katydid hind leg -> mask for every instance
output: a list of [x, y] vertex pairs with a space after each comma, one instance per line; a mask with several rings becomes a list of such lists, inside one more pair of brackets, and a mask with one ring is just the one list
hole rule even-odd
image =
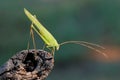
[[36, 49], [36, 43], [35, 42], [33, 30], [31, 26], [34, 24], [31, 24], [30, 28], [30, 32], [28, 41], [27, 48], [28, 50], [30, 47], [30, 40], [32, 37], [32, 41], [34, 49]]
[[27, 49], [28, 51], [30, 47], [30, 43], [31, 33], [31, 29], [30, 31], [28, 41], [27, 45]]
[[34, 48], [35, 49], [37, 49], [36, 46], [34, 35], [33, 29], [32, 28], [33, 24], [32, 22], [30, 29], [32, 40]]

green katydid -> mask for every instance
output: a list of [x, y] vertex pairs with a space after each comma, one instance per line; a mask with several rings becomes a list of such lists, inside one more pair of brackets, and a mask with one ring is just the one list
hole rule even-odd
[[59, 50], [59, 48], [61, 45], [70, 43], [79, 44], [81, 45], [89, 48], [96, 51], [96, 52], [101, 53], [106, 57], [108, 57], [106, 54], [95, 48], [93, 47], [96, 47], [104, 49], [105, 48], [99, 45], [87, 42], [83, 41], [68, 41], [58, 44], [57, 40], [56, 40], [50, 32], [39, 22], [37, 18], [30, 13], [27, 9], [24, 9], [24, 11], [27, 16], [32, 22], [33, 24], [32, 23], [31, 27], [42, 39], [46, 45], [47, 48], [52, 48], [52, 54], [54, 55], [55, 50]]

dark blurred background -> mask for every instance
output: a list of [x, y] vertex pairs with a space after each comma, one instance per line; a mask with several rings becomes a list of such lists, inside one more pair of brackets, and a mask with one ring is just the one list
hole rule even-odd
[[[103, 51], [109, 56], [109, 59], [104, 59], [106, 58], [102, 55], [94, 51], [82, 46], [73, 44], [68, 44], [60, 47], [60, 50], [55, 52], [55, 65], [53, 70], [49, 76], [48, 76], [47, 80], [120, 80], [120, 47], [120, 36], [119, 38], [120, 30], [120, 1], [118, 0], [1, 0], [0, 3], [0, 66], [4, 63], [12, 56], [17, 52], [26, 49], [29, 36], [30, 22], [26, 16], [25, 15], [23, 9], [26, 8], [32, 13], [35, 14], [40, 21], [55, 37], [58, 41], [59, 43], [70, 40], [81, 40], [90, 42], [102, 45], [103, 46], [107, 48]], [[37, 48], [42, 48], [43, 44], [42, 40], [40, 39], [38, 35], [35, 34], [35, 39], [37, 44]], [[33, 48], [32, 45], [31, 43], [31, 48]]]

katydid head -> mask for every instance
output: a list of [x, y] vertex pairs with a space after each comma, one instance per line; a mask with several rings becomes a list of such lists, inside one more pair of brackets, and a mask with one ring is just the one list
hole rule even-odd
[[59, 44], [55, 46], [57, 51], [58, 50], [59, 50], [60, 45]]

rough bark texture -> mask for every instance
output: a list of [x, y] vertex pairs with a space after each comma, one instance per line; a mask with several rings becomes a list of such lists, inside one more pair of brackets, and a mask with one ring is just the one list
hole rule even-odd
[[33, 49], [29, 50], [24, 50], [19, 52], [14, 56], [8, 60], [5, 64], [0, 67], [0, 80], [45, 80], [48, 75], [53, 68], [54, 64], [54, 60], [53, 56], [49, 53], [45, 51], [41, 50], [38, 50]]

